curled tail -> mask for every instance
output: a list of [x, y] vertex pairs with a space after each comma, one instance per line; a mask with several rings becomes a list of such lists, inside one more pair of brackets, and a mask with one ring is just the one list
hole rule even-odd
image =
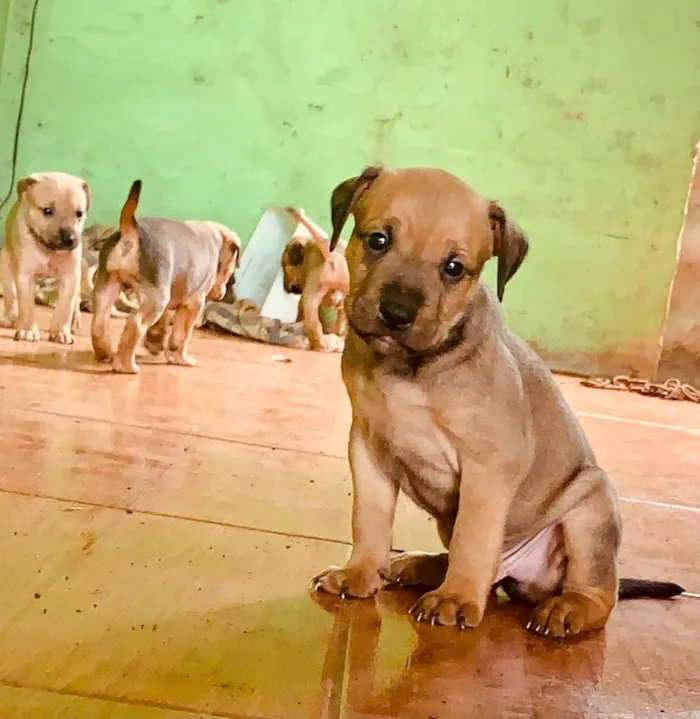
[[130, 235], [137, 231], [137, 226], [135, 218], [135, 213], [138, 206], [142, 185], [142, 180], [135, 180], [132, 185], [127, 199], [121, 210], [120, 219], [120, 232], [122, 237]]
[[649, 580], [626, 578], [621, 578], [619, 585], [618, 598], [622, 600], [638, 598], [645, 598], [666, 599], [674, 597], [684, 593], [685, 589], [679, 585], [674, 583]]

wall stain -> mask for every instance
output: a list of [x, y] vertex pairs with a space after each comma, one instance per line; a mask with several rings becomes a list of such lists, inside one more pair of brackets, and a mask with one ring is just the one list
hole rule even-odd
[[590, 78], [581, 86], [581, 94], [587, 94], [598, 93], [605, 94], [609, 92], [609, 87], [606, 81], [600, 78]]
[[319, 104], [309, 103], [307, 105], [309, 109], [315, 112], [320, 112], [324, 110], [324, 106]]
[[202, 74], [196, 74], [193, 76], [193, 80], [195, 84], [200, 85], [204, 83], [206, 79], [204, 75]]
[[403, 116], [403, 111], [398, 111], [395, 115], [385, 118], [375, 118], [374, 121], [376, 131], [375, 138], [375, 158], [382, 161], [386, 155], [391, 136], [396, 125]]
[[622, 149], [626, 150], [630, 150], [632, 146], [632, 142], [635, 137], [635, 133], [631, 131], [617, 131], [614, 135], [616, 145]]
[[582, 34], [586, 37], [590, 37], [595, 35], [599, 33], [601, 29], [602, 25], [602, 21], [599, 19], [595, 19], [583, 22], [578, 24]]

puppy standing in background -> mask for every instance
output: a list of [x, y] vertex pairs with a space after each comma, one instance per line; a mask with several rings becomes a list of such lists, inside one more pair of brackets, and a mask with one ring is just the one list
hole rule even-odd
[[83, 228], [90, 205], [89, 185], [81, 178], [58, 172], [34, 174], [19, 181], [17, 187], [18, 198], [10, 210], [6, 222], [6, 243], [0, 259], [0, 277], [4, 291], [4, 316], [0, 322], [0, 326], [15, 328], [15, 340], [35, 342], [39, 340], [39, 331], [35, 319], [36, 279], [43, 276], [59, 277], [58, 297], [49, 332], [49, 341], [72, 345], [71, 323], [79, 314]]
[[[286, 246], [281, 262], [284, 275], [284, 288], [287, 293], [301, 295], [297, 322], [303, 321], [311, 349], [317, 351], [336, 350], [340, 338], [345, 335], [347, 326], [344, 307], [344, 300], [349, 288], [348, 269], [344, 254], [341, 250], [331, 251], [327, 240], [307, 219], [301, 210], [289, 206], [288, 212], [309, 231], [311, 237], [295, 236]], [[335, 310], [338, 316], [332, 325], [326, 327], [320, 313], [329, 309]]]
[[[394, 171], [372, 168], [336, 187], [332, 198], [333, 246], [351, 213], [356, 221], [347, 252], [351, 287], [345, 304], [350, 328], [342, 361], [343, 378], [353, 407], [348, 453], [354, 487], [352, 552], [344, 568], [332, 567], [315, 578], [314, 588], [345, 597], [369, 597], [389, 583], [428, 588], [411, 611], [418, 621], [467, 629], [480, 624], [491, 588], [500, 584], [510, 596], [535, 606], [527, 628], [539, 634], [560, 638], [603, 627], [619, 598], [675, 596], [684, 590], [674, 583], [618, 579], [617, 557], [621, 539], [621, 523], [616, 492], [543, 360], [505, 327], [499, 303], [507, 284], [527, 256], [528, 239], [497, 203], [486, 200], [457, 178], [439, 169], [417, 168]], [[392, 557], [392, 528], [399, 489], [435, 518], [445, 554], [409, 552]], [[484, 266], [494, 256], [498, 262], [497, 296], [479, 281]]]
[[[91, 336], [94, 351], [98, 361], [111, 361], [113, 371], [134, 374], [139, 371], [135, 358], [137, 346], [149, 330], [149, 351], [153, 352], [156, 345], [165, 350], [168, 363], [193, 366], [197, 363], [187, 351], [193, 329], [207, 299], [219, 300], [224, 296], [227, 283], [239, 261], [240, 243], [238, 235], [219, 223], [211, 222], [179, 221], [157, 218], [135, 219], [141, 188], [141, 181], [135, 181], [121, 212], [119, 230], [103, 244], [95, 277]], [[127, 321], [116, 352], [112, 352], [109, 324], [112, 308], [123, 284], [136, 289], [140, 297], [140, 307]], [[168, 321], [172, 316], [172, 326], [166, 348], [165, 343]]]

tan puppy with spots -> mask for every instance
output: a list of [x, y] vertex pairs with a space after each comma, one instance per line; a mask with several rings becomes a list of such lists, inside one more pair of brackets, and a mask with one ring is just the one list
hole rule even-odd
[[35, 173], [17, 183], [17, 198], [6, 218], [6, 243], [0, 258], [0, 277], [4, 292], [4, 316], [0, 321], [0, 326], [15, 328], [15, 340], [35, 342], [39, 340], [39, 331], [35, 318], [36, 280], [40, 277], [59, 277], [58, 297], [49, 332], [49, 341], [65, 344], [73, 343], [72, 326], [78, 325], [81, 281], [82, 234], [86, 216], [90, 206], [90, 194], [88, 184], [81, 178], [58, 172]]
[[[285, 292], [300, 295], [297, 323], [303, 321], [307, 338], [311, 349], [317, 351], [334, 351], [342, 348], [342, 339], [345, 335], [347, 327], [344, 308], [344, 300], [349, 287], [347, 262], [341, 249], [330, 250], [327, 238], [321, 235], [298, 208], [290, 207], [286, 210], [308, 230], [311, 237], [299, 235], [293, 237], [287, 245], [282, 257], [283, 281]], [[328, 326], [323, 313], [329, 309], [337, 311], [336, 320]]]
[[[528, 240], [497, 203], [487, 201], [450, 173], [432, 169], [385, 170], [372, 168], [338, 186], [332, 196], [333, 245], [351, 212], [356, 222], [347, 252], [351, 288], [345, 303], [350, 327], [341, 366], [353, 410], [349, 456], [354, 488], [352, 553], [345, 567], [328, 569], [315, 579], [315, 588], [346, 597], [369, 597], [389, 582], [431, 588], [411, 610], [419, 621], [470, 629], [480, 624], [491, 587], [501, 583], [510, 595], [537, 604], [528, 627], [540, 634], [562, 637], [604, 626], [619, 596], [672, 596], [684, 591], [675, 584], [618, 579], [617, 557], [622, 531], [615, 489], [597, 460], [576, 418], [543, 361], [505, 327], [498, 299], [527, 255]], [[434, 517], [447, 554], [404, 553], [392, 558], [392, 526], [399, 489]], [[494, 256], [498, 262], [498, 298], [478, 280], [486, 262]]]

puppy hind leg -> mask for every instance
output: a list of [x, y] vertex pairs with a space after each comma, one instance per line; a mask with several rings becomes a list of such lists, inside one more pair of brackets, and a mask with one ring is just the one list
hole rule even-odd
[[140, 371], [136, 361], [136, 349], [150, 327], [163, 315], [170, 301], [170, 294], [161, 294], [156, 290], [145, 293], [139, 308], [133, 315], [128, 318], [112, 363], [113, 372], [129, 374], [136, 374]]
[[113, 355], [110, 328], [112, 309], [120, 291], [120, 283], [107, 275], [98, 272], [95, 277], [92, 302], [93, 314], [91, 325], [91, 337], [93, 349], [96, 359], [101, 362], [110, 361]]
[[187, 352], [192, 333], [203, 306], [204, 302], [202, 298], [190, 299], [176, 310], [168, 346], [167, 359], [168, 363], [184, 366], [196, 366], [198, 362]]
[[[418, 551], [408, 551], [399, 553], [392, 558], [387, 577], [388, 582], [397, 586], [410, 587], [420, 587], [427, 590], [435, 590], [444, 582], [447, 572], [449, 555], [445, 553], [436, 554]], [[444, 548], [449, 548], [455, 521], [439, 518], [437, 522], [438, 533]]]
[[170, 317], [170, 312], [166, 310], [161, 316], [156, 323], [147, 330], [146, 335], [143, 342], [144, 346], [151, 355], [156, 356], [160, 355], [165, 349], [165, 342], [168, 328], [168, 324]]
[[586, 468], [582, 473], [590, 473], [590, 478], [578, 477], [577, 481], [596, 483], [590, 493], [563, 517], [562, 524], [567, 562], [561, 594], [544, 600], [535, 610], [527, 627], [538, 634], [562, 637], [602, 628], [616, 604], [618, 591], [617, 556], [621, 538], [621, 523], [613, 490], [603, 470], [596, 468]]

